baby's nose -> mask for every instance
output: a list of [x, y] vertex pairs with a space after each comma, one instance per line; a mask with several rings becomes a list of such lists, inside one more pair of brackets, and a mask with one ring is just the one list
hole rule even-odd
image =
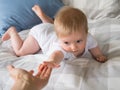
[[73, 51], [77, 51], [77, 46], [75, 45], [71, 45], [71, 50]]

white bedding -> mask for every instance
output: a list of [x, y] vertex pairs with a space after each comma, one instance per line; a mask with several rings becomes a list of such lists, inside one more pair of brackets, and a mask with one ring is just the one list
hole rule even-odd
[[[99, 43], [100, 47], [104, 53], [104, 54], [108, 56], [108, 61], [105, 63], [100, 63], [92, 59], [90, 55], [88, 53], [88, 57], [90, 58], [82, 58], [71, 61], [64, 61], [61, 63], [61, 67], [57, 69], [54, 69], [51, 75], [50, 80], [48, 84], [43, 90], [120, 90], [120, 84], [119, 86], [120, 80], [120, 45], [120, 20], [107, 18], [106, 19], [98, 20], [89, 20], [89, 32], [93, 34], [97, 39], [97, 40]], [[13, 80], [10, 77], [6, 68], [6, 67], [8, 64], [12, 64], [17, 67], [23, 68], [27, 70], [33, 69], [36, 73], [38, 65], [45, 59], [45, 55], [40, 54], [21, 56], [23, 57], [16, 57], [10, 45], [10, 41], [2, 42], [0, 38], [0, 90], [10, 90], [11, 85], [13, 84]], [[20, 32], [21, 37], [24, 39], [29, 31], [30, 30], [27, 30]]]

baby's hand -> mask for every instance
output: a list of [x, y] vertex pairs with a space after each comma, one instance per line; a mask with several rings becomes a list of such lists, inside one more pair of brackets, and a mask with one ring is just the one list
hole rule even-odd
[[49, 66], [47, 67], [56, 68], [60, 67], [60, 65], [55, 63], [56, 62], [50, 61], [44, 61], [43, 64]]
[[41, 79], [45, 79], [49, 77], [52, 70], [52, 68], [57, 68], [61, 66], [57, 64], [52, 62], [53, 61], [44, 61], [43, 64], [40, 64], [38, 70], [38, 72], [35, 76], [39, 77]]
[[105, 63], [103, 62], [107, 61], [107, 57], [103, 55], [96, 57], [96, 60], [102, 63]]

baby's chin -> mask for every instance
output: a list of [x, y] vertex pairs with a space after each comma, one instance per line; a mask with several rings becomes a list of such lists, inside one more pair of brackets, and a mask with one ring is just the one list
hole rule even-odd
[[84, 51], [82, 52], [77, 51], [72, 53], [77, 57], [79, 57], [83, 55]]

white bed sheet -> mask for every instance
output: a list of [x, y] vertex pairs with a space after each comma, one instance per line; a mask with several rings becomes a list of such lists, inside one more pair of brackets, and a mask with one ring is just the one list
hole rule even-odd
[[[93, 34], [97, 39], [99, 43], [100, 47], [104, 53], [104, 54], [108, 56], [108, 61], [105, 63], [100, 63], [92, 59], [90, 55], [88, 54], [89, 59], [87, 58], [82, 58], [71, 61], [65, 61], [61, 62], [61, 67], [57, 69], [54, 69], [52, 73], [48, 84], [43, 90], [120, 90], [120, 84], [119, 86], [120, 80], [120, 34], [120, 21], [116, 19], [114, 19], [106, 18], [106, 19], [90, 21], [89, 19], [89, 32]], [[6, 68], [7, 65], [10, 64], [15, 65], [13, 66], [23, 68], [27, 70], [33, 69], [34, 71], [35, 69], [35, 73], [36, 73], [38, 65], [44, 60], [46, 56], [42, 54], [28, 55], [20, 57], [16, 57], [11, 47], [10, 42], [9, 40], [5, 42], [2, 42], [0, 38], [0, 40], [0, 86], [0, 90], [9, 90], [13, 83], [13, 81], [10, 77]], [[27, 30], [20, 32], [21, 37], [24, 39], [29, 31], [30, 30]]]

